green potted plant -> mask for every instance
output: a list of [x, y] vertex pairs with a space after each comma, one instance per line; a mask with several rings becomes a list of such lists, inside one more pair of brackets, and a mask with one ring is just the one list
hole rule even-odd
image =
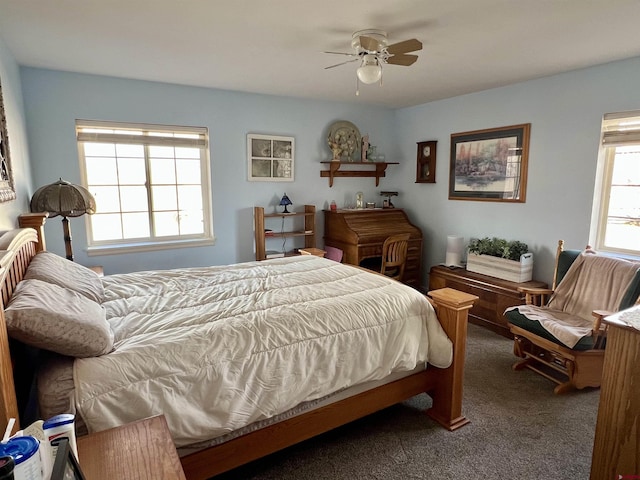
[[496, 237], [485, 237], [480, 239], [471, 239], [468, 247], [467, 262], [467, 270], [516, 282], [525, 282], [532, 280], [533, 262], [533, 254], [528, 251], [528, 244], [515, 240], [509, 241]]

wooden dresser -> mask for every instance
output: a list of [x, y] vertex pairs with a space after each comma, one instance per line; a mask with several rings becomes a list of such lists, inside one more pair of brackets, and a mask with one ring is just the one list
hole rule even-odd
[[633, 479], [640, 478], [640, 398], [638, 394], [640, 382], [640, 331], [628, 325], [624, 319], [628, 315], [640, 318], [640, 304], [626, 310], [603, 319], [609, 326], [604, 361], [598, 413], [596, 426], [590, 480]]
[[391, 208], [387, 209], [372, 209], [324, 211], [324, 245], [337, 248], [343, 250], [343, 262], [354, 265], [360, 265], [365, 264], [367, 259], [381, 259], [383, 242], [388, 236], [403, 233], [410, 233], [410, 237], [404, 275], [403, 282], [416, 288], [421, 288], [422, 252], [422, 231], [410, 222], [405, 212], [401, 209]]
[[484, 326], [506, 337], [512, 338], [506, 319], [503, 314], [504, 310], [508, 307], [524, 304], [525, 300], [524, 294], [518, 291], [518, 287], [525, 286], [532, 288], [548, 288], [545, 282], [533, 281], [518, 283], [468, 271], [463, 268], [454, 268], [438, 265], [431, 268], [429, 276], [429, 291], [447, 287], [478, 296], [479, 298], [469, 313], [469, 322]]

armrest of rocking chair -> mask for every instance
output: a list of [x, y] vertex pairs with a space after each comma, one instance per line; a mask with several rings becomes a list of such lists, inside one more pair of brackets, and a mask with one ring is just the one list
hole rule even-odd
[[602, 349], [604, 345], [604, 341], [607, 335], [608, 324], [603, 324], [602, 320], [605, 317], [611, 315], [616, 312], [607, 311], [603, 310], [594, 310], [591, 315], [595, 317], [592, 335], [594, 339], [594, 349]]
[[532, 305], [541, 306], [546, 304], [547, 298], [549, 296], [553, 293], [553, 290], [544, 288], [536, 288], [526, 287], [518, 287], [518, 291], [525, 294], [525, 303], [528, 305]]

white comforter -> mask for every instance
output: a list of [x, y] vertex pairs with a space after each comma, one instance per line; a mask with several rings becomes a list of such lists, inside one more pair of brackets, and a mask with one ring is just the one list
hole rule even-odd
[[380, 379], [395, 371], [411, 370], [422, 361], [444, 368], [451, 363], [452, 348], [431, 306], [419, 292], [385, 277], [318, 257], [304, 256], [218, 267], [133, 273], [105, 277], [105, 308], [116, 339], [115, 351], [104, 356], [75, 360], [74, 371], [76, 405], [90, 431], [98, 431], [164, 412], [177, 447], [209, 439], [283, 412], [299, 404], [366, 381]]

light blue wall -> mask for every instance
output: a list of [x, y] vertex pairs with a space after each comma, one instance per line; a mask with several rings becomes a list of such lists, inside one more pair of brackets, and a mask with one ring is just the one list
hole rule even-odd
[[9, 139], [10, 154], [16, 194], [16, 200], [0, 203], [0, 232], [17, 227], [17, 216], [21, 213], [28, 211], [28, 202], [30, 197], [32, 185], [27, 136], [19, 69], [13, 56], [0, 37], [0, 84], [2, 88], [2, 92]]
[[[253, 259], [252, 206], [273, 204], [285, 191], [296, 204], [310, 203], [322, 210], [332, 198], [342, 205], [360, 189], [368, 200], [380, 201], [379, 190], [400, 190], [393, 203], [404, 208], [425, 234], [424, 270], [444, 260], [446, 236], [453, 233], [469, 237], [498, 236], [527, 242], [535, 254], [534, 278], [550, 281], [556, 242], [562, 237], [570, 248], [580, 248], [587, 244], [601, 120], [605, 112], [640, 109], [640, 58], [627, 60], [395, 111], [381, 108], [258, 95], [25, 68], [21, 72], [35, 187], [63, 177], [74, 182], [79, 182], [79, 167], [74, 132], [75, 119], [88, 119], [205, 126], [210, 129], [215, 233], [217, 238], [216, 246], [119, 256], [87, 257], [85, 253], [86, 240], [83, 219], [73, 219], [75, 255], [80, 263], [104, 265], [107, 273], [155, 268], [228, 263]], [[451, 133], [519, 124], [532, 123], [526, 204], [518, 204], [448, 200], [449, 146]], [[352, 120], [392, 160], [401, 164], [389, 167], [378, 189], [372, 179], [339, 178], [330, 190], [327, 180], [319, 178], [320, 161], [329, 155], [324, 138], [329, 124], [336, 120]], [[246, 133], [268, 133], [296, 137], [296, 178], [294, 183], [256, 183], [246, 181]], [[416, 141], [438, 140], [436, 184], [415, 184]], [[51, 219], [47, 229], [49, 249], [63, 254], [61, 226], [58, 219]], [[322, 235], [322, 214], [316, 219]]]
[[[635, 58], [418, 106], [396, 111], [398, 139], [402, 158], [407, 160], [397, 174], [403, 176], [404, 196], [411, 205], [412, 218], [422, 227], [425, 238], [425, 267], [444, 261], [447, 234], [463, 235], [467, 243], [470, 237], [496, 236], [524, 241], [534, 253], [534, 278], [551, 281], [557, 239], [564, 239], [568, 248], [583, 248], [588, 242], [601, 122], [604, 113], [640, 109], [640, 58]], [[531, 122], [531, 135], [526, 204], [448, 200], [450, 134], [455, 133], [518, 124]], [[415, 174], [408, 159], [415, 157], [415, 141], [438, 140], [436, 184], [411, 184]]]
[[[353, 201], [356, 191], [363, 191], [367, 200], [380, 201], [379, 189], [396, 188], [385, 178], [377, 189], [373, 179], [339, 178], [330, 189], [327, 179], [320, 178], [321, 160], [331, 159], [325, 136], [329, 125], [336, 120], [348, 120], [357, 125], [390, 158], [397, 150], [393, 111], [385, 108], [287, 98], [68, 73], [24, 67], [21, 71], [34, 176], [34, 188], [54, 181], [61, 177], [75, 183], [80, 182], [79, 163], [74, 130], [75, 119], [83, 119], [202, 126], [209, 127], [212, 177], [214, 230], [217, 240], [214, 247], [187, 248], [136, 254], [87, 257], [85, 218], [71, 219], [75, 257], [80, 264], [102, 264], [107, 274], [138, 270], [232, 263], [254, 259], [253, 232], [253, 206], [273, 206], [285, 191], [299, 209], [304, 204], [313, 204], [321, 211], [334, 198], [339, 205]], [[276, 134], [296, 137], [295, 182], [247, 182], [246, 133]], [[63, 255], [62, 227], [59, 218], [49, 219], [46, 230], [48, 249]], [[321, 213], [317, 216], [318, 244], [322, 245], [323, 218]]]

